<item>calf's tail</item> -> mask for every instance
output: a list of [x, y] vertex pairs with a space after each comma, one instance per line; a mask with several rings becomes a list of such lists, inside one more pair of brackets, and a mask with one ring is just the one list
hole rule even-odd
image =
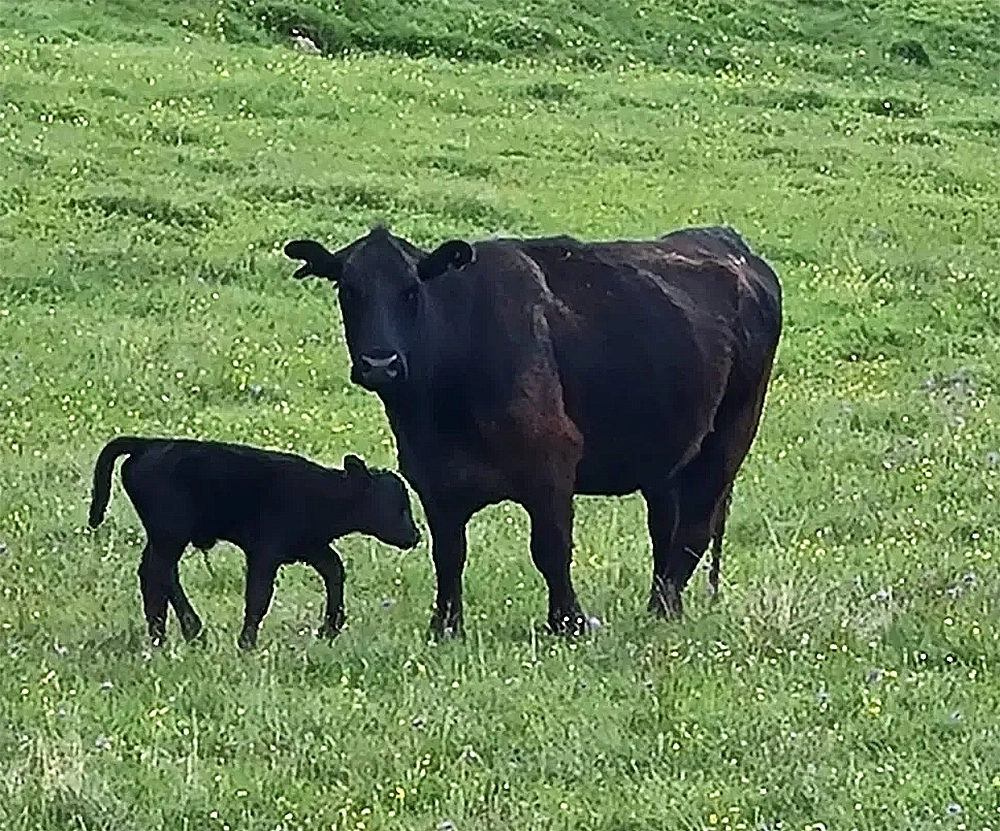
[[111, 440], [103, 448], [97, 458], [93, 476], [93, 491], [89, 514], [89, 525], [95, 529], [102, 521], [110, 498], [112, 474], [116, 460], [121, 456], [140, 452], [149, 444], [149, 440], [140, 437], [122, 436]]

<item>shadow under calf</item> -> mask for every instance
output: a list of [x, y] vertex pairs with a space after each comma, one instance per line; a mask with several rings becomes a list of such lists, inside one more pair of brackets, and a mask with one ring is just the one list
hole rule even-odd
[[112, 472], [118, 456], [128, 455], [121, 472], [123, 486], [148, 536], [139, 568], [140, 588], [149, 635], [156, 645], [165, 640], [168, 603], [175, 609], [183, 636], [190, 641], [202, 631], [202, 623], [180, 585], [178, 563], [188, 543], [205, 552], [222, 539], [240, 547], [246, 556], [245, 614], [238, 645], [246, 650], [256, 645], [258, 629], [271, 603], [278, 567], [298, 561], [312, 565], [324, 581], [328, 601], [320, 634], [333, 638], [344, 624], [343, 592], [344, 566], [330, 542], [351, 532], [365, 533], [397, 548], [410, 549], [419, 541], [406, 485], [394, 472], [367, 468], [358, 456], [346, 455], [343, 470], [324, 467], [298, 455], [221, 442], [127, 436], [113, 439], [102, 449], [96, 461], [89, 518], [91, 528], [102, 522], [110, 497]]

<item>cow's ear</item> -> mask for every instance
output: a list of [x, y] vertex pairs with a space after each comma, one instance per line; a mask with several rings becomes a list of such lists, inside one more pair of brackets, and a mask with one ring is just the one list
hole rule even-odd
[[469, 243], [463, 240], [451, 240], [443, 243], [419, 262], [417, 269], [419, 278], [423, 280], [429, 280], [442, 274], [450, 268], [460, 269], [476, 261], [475, 249]]
[[347, 454], [344, 459], [344, 467], [347, 474], [352, 477], [370, 477], [370, 472], [363, 460], [353, 454]]
[[285, 255], [291, 259], [302, 260], [306, 263], [293, 274], [294, 279], [300, 279], [310, 276], [323, 277], [335, 282], [341, 278], [341, 258], [328, 251], [321, 243], [311, 240], [295, 240], [287, 243], [284, 248]]

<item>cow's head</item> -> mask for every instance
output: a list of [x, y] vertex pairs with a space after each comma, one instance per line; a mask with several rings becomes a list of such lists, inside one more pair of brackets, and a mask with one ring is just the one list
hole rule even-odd
[[452, 269], [460, 269], [475, 261], [475, 252], [470, 244], [461, 240], [446, 241], [429, 254], [380, 226], [367, 235], [332, 253], [313, 239], [288, 242], [284, 249], [286, 256], [306, 262], [293, 276], [299, 279], [310, 276], [324, 277], [336, 284], [344, 322], [346, 339], [352, 363], [351, 379], [366, 389], [377, 392], [406, 382], [411, 376], [411, 357], [422, 336], [420, 323], [427, 313], [428, 296], [426, 283]]

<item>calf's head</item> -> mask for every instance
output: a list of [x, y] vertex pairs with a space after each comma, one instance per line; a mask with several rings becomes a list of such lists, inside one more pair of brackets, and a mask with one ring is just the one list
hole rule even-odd
[[290, 241], [284, 248], [286, 256], [306, 262], [292, 275], [299, 279], [310, 276], [325, 277], [337, 286], [351, 364], [351, 380], [367, 389], [377, 392], [408, 382], [413, 371], [413, 354], [423, 340], [422, 323], [427, 317], [430, 299], [426, 283], [452, 269], [460, 269], [475, 261], [475, 252], [470, 244], [461, 240], [450, 240], [429, 253], [377, 226], [367, 235], [334, 252], [313, 240]]
[[420, 541], [420, 535], [413, 518], [408, 490], [400, 477], [391, 471], [369, 469], [361, 459], [349, 453], [344, 460], [345, 472], [351, 483], [357, 487], [359, 496], [354, 503], [356, 513], [353, 519], [357, 531], [373, 536], [385, 543], [401, 549], [411, 549]]

